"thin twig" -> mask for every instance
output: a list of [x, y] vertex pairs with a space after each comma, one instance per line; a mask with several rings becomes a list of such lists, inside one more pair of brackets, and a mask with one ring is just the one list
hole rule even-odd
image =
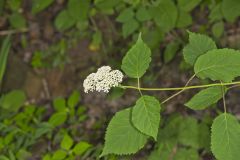
[[27, 28], [20, 28], [22, 29], [10, 30], [6, 30], [0, 31], [0, 36], [4, 36], [13, 34], [22, 33], [28, 32], [30, 30]]
[[184, 87], [183, 89], [176, 93], [171, 96], [162, 102], [162, 104], [163, 104], [175, 97], [185, 91], [187, 89], [185, 89], [194, 78], [196, 75], [194, 74], [187, 82]]

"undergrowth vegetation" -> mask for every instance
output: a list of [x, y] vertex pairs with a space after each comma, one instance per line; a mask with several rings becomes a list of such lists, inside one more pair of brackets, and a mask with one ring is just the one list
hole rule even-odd
[[237, 97], [238, 93], [240, 70], [240, 35], [239, 27], [240, 5], [240, 0], [0, 0], [0, 160], [93, 160], [97, 159], [110, 160], [124, 159], [149, 160], [208, 160], [212, 159], [225, 160], [238, 160], [240, 156], [240, 148], [239, 101]]

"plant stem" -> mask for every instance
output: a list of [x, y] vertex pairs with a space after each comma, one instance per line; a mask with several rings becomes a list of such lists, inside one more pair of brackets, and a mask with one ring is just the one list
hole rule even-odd
[[197, 85], [191, 86], [181, 87], [165, 88], [145, 88], [141, 87], [129, 86], [119, 86], [120, 88], [127, 89], [132, 89], [144, 91], [169, 91], [184, 90], [194, 89], [203, 88], [211, 87], [216, 86], [227, 86], [236, 85], [240, 85], [240, 81], [236, 81], [236, 82], [218, 83], [215, 83], [203, 85]]
[[[222, 86], [222, 88], [221, 86], [222, 91], [223, 102], [224, 110], [225, 115], [227, 112], [227, 108], [226, 110], [227, 107], [226, 106], [225, 93], [225, 87], [224, 89], [223, 85]], [[221, 80], [221, 84], [222, 84], [224, 84], [222, 82]]]
[[163, 104], [175, 97], [185, 91], [187, 89], [185, 89], [194, 78], [196, 75], [195, 73], [187, 82], [184, 87], [185, 87], [185, 88], [174, 94], [162, 102], [162, 104]]
[[139, 78], [137, 79], [138, 85], [138, 90], [141, 96], [142, 96], [142, 93], [140, 89], [141, 88], [140, 83], [140, 79]]

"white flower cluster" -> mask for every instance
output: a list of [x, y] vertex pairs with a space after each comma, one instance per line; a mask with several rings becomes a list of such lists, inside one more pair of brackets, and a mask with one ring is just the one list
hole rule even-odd
[[84, 92], [88, 93], [89, 91], [93, 91], [95, 90], [99, 92], [102, 91], [108, 93], [111, 88], [117, 86], [122, 82], [123, 76], [122, 72], [118, 70], [112, 70], [111, 67], [107, 66], [102, 66], [102, 67], [98, 69], [96, 73], [92, 73], [89, 75], [87, 77], [84, 81], [83, 85], [84, 89]]

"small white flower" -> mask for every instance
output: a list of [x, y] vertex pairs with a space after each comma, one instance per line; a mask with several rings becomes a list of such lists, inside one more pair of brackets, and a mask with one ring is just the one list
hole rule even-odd
[[88, 93], [90, 90], [91, 92], [95, 90], [99, 92], [102, 91], [108, 93], [111, 88], [117, 86], [122, 82], [123, 76], [122, 72], [118, 70], [111, 70], [111, 67], [107, 66], [102, 66], [104, 67], [99, 68], [96, 73], [92, 73], [88, 76], [87, 77], [84, 81], [83, 85], [84, 89], [84, 92]]

